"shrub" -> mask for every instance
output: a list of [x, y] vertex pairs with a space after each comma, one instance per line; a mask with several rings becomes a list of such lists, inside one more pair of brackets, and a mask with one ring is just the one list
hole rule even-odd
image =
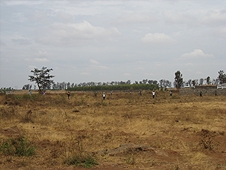
[[74, 165], [76, 167], [80, 166], [83, 167], [88, 168], [92, 167], [96, 165], [98, 165], [98, 164], [95, 158], [92, 156], [88, 154], [79, 154], [75, 155], [66, 159], [64, 162], [65, 164], [70, 165]]
[[218, 144], [214, 142], [214, 139], [216, 136], [217, 135], [216, 132], [212, 132], [208, 130], [202, 129], [202, 131], [200, 133], [201, 139], [199, 143], [200, 146], [202, 146], [202, 149], [213, 150], [215, 146], [219, 145]]
[[29, 143], [25, 137], [20, 137], [13, 139], [14, 138], [9, 139], [5, 139], [0, 146], [0, 151], [3, 152], [4, 155], [8, 155], [23, 156], [31, 156], [35, 154], [35, 148]]

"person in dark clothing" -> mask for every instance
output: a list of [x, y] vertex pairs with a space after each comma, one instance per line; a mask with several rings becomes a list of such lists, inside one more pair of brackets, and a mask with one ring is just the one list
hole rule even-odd
[[68, 90], [67, 94], [69, 100], [70, 98], [70, 92]]

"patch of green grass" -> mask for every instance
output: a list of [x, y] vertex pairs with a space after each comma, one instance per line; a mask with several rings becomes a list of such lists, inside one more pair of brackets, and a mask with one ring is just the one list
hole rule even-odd
[[130, 155], [126, 157], [126, 163], [130, 165], [135, 165], [136, 161], [134, 155]]
[[83, 155], [81, 154], [77, 154], [79, 155], [75, 155], [66, 159], [64, 162], [65, 164], [70, 165], [74, 165], [76, 167], [81, 166], [79, 167], [90, 168], [94, 166], [99, 164], [97, 162], [95, 158], [95, 157], [92, 156], [87, 154]]
[[32, 146], [31, 146], [30, 142], [28, 142], [27, 138], [23, 137], [19, 137], [19, 138], [12, 139], [14, 138], [8, 139], [4, 139], [0, 146], [0, 152], [3, 152], [4, 155], [27, 156], [31, 156], [35, 154], [35, 148]]

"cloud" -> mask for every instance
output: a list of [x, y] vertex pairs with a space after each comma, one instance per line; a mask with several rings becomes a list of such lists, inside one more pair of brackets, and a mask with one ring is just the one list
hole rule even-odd
[[92, 75], [90, 73], [86, 72], [82, 72], [79, 74], [83, 75], [87, 76], [88, 75]]
[[58, 12], [56, 16], [59, 21], [65, 23], [69, 23], [73, 21], [74, 19], [73, 15], [69, 14], [65, 12]]
[[226, 25], [226, 11], [225, 9], [223, 10], [202, 10], [198, 11], [194, 10], [183, 12], [179, 11], [166, 11], [163, 13], [164, 15], [165, 22], [171, 24], [177, 24], [191, 26], [199, 26], [203, 25], [205, 26], [207, 25], [213, 27], [219, 27], [219, 25]]
[[216, 28], [214, 31], [217, 35], [223, 38], [224, 37], [226, 37], [226, 27], [222, 28]]
[[90, 63], [95, 64], [99, 64], [99, 62], [95, 60], [91, 59], [90, 58]]
[[19, 38], [15, 39], [12, 39], [12, 42], [16, 43], [14, 44], [23, 45], [29, 45], [32, 43], [30, 41], [24, 38]]
[[50, 61], [46, 58], [35, 58], [34, 61], [37, 62], [48, 62]]
[[108, 67], [101, 65], [98, 61], [91, 59], [89, 61], [91, 64], [91, 68], [94, 69], [108, 69]]
[[43, 58], [43, 57], [48, 55], [47, 51], [43, 49], [34, 49], [34, 55], [38, 56], [38, 58]]
[[31, 13], [25, 13], [25, 15], [23, 15], [27, 18], [25, 19], [28, 19], [28, 22], [39, 24], [47, 24], [51, 23], [53, 19], [52, 20], [53, 15], [52, 17], [47, 11], [43, 11], [35, 10]]
[[226, 25], [226, 10], [210, 10], [212, 11], [208, 11], [202, 19], [202, 21], [201, 19], [202, 23], [207, 24], [214, 25], [212, 26], [217, 25], [217, 26], [220, 25]]
[[131, 74], [129, 73], [125, 73], [122, 75], [127, 76], [131, 76]]
[[31, 70], [38, 67], [31, 65], [30, 65], [27, 67]]
[[207, 58], [211, 58], [214, 56], [211, 54], [206, 54], [200, 49], [195, 49], [193, 52], [187, 53], [181, 55], [180, 59], [196, 59], [203, 58], [203, 59]]
[[153, 33], [149, 33], [147, 34], [140, 40], [144, 43], [149, 43], [160, 44], [164, 44], [173, 43], [176, 41], [167, 35], [163, 33], [157, 33], [151, 34]]
[[137, 14], [129, 13], [131, 14], [127, 14], [116, 19], [116, 23], [119, 24], [131, 24], [146, 23], [155, 22], [156, 20], [156, 18], [146, 14], [141, 14], [135, 13]]
[[185, 63], [185, 66], [192, 67], [190, 66], [194, 66], [194, 63], [193, 63], [187, 62], [189, 63]]
[[[42, 36], [39, 38], [37, 38], [37, 41], [42, 43], [56, 45], [69, 44], [73, 44], [80, 41], [96, 40], [100, 38], [101, 39], [108, 39], [108, 38], [117, 36], [122, 34], [117, 30], [118, 29], [113, 27], [108, 29], [91, 25], [88, 21], [84, 21], [80, 23], [66, 23], [68, 24], [60, 23], [55, 23], [45, 29], [41, 31]], [[45, 33], [43, 37], [43, 32]]]
[[5, 2], [5, 4], [10, 6], [19, 5], [36, 5], [44, 3], [40, 0], [38, 1], [24, 0], [15, 0], [17, 1], [13, 0], [9, 0]]
[[[187, 13], [175, 11], [166, 11], [163, 13], [165, 22], [171, 24], [180, 24], [185, 25], [183, 24], [191, 26], [192, 25], [197, 25], [198, 22], [197, 22], [199, 18], [201, 16], [198, 15], [195, 16], [193, 13]], [[198, 17], [196, 16], [200, 16], [199, 17]]]
[[5, 43], [0, 40], [0, 46], [6, 46], [6, 43]]

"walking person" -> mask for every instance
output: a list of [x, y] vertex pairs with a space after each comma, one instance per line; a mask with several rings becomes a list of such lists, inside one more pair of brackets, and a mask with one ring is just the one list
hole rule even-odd
[[103, 99], [104, 101], [106, 97], [106, 96], [105, 92], [104, 91], [102, 95]]
[[68, 90], [67, 94], [69, 100], [70, 98], [70, 92]]
[[155, 95], [155, 91], [152, 91], [152, 96], [154, 99]]

